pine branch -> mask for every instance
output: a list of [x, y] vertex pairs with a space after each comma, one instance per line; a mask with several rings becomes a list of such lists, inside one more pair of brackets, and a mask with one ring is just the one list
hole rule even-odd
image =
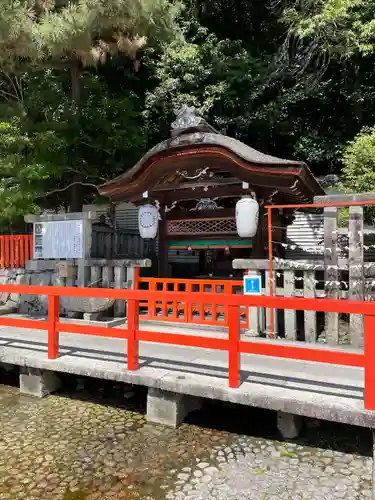
[[66, 186], [66, 187], [53, 190], [50, 191], [44, 194], [44, 196], [49, 196], [53, 194], [64, 192], [76, 185], [80, 185], [86, 187], [91, 187], [95, 188], [98, 192], [99, 194], [99, 190], [98, 188], [95, 184], [83, 182], [73, 182]]
[[82, 175], [82, 174], [86, 177], [91, 177], [92, 179], [96, 179], [103, 182], [107, 182], [108, 180], [108, 178], [101, 177], [101, 176], [94, 175], [88, 174], [90, 173], [80, 171], [69, 167], [70, 168], [67, 168], [68, 171], [77, 174]]

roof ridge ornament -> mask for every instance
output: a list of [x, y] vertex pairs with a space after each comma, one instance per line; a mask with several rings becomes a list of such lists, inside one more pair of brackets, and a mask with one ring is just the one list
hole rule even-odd
[[190, 209], [190, 211], [205, 211], [222, 209], [223, 207], [219, 206], [217, 202], [219, 198], [217, 197], [215, 198], [202, 198], [199, 200], [194, 208]]
[[185, 129], [193, 128], [198, 127], [202, 125], [206, 125], [207, 123], [203, 118], [197, 115], [196, 108], [187, 105], [183, 105], [176, 113], [176, 119], [171, 125], [172, 130]]

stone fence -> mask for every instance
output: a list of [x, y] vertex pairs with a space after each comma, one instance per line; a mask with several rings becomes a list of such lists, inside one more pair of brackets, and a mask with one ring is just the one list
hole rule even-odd
[[[80, 286], [100, 288], [135, 288], [134, 272], [135, 268], [150, 267], [152, 262], [148, 259], [138, 260], [125, 259], [119, 260], [108, 260], [86, 259], [82, 262], [80, 258], [79, 261], [69, 260], [60, 261], [56, 260], [32, 260], [27, 262], [25, 269], [13, 270], [2, 270], [0, 277], [0, 283], [10, 283], [26, 285], [53, 286]], [[106, 314], [112, 317], [126, 317], [126, 304], [122, 301], [113, 301], [109, 299], [97, 299], [89, 298], [85, 299], [67, 298], [61, 300], [61, 313], [70, 317], [80, 317], [82, 314], [85, 320], [97, 320], [101, 315]], [[0, 294], [0, 314], [5, 314], [15, 312], [32, 315], [46, 315], [48, 310], [48, 298], [44, 296], [9, 294]], [[79, 269], [81, 276], [78, 278]]]
[[[375, 263], [367, 263], [361, 266], [361, 275], [356, 279], [350, 274], [350, 264], [348, 259], [340, 259], [336, 262], [334, 281], [332, 279], [331, 266], [321, 261], [306, 261], [298, 260], [294, 261], [275, 258], [273, 262], [273, 274], [274, 292], [276, 296], [303, 298], [328, 298], [353, 299], [352, 289], [360, 290], [362, 298], [367, 301], [375, 299]], [[310, 311], [280, 310], [273, 310], [274, 317], [275, 333], [291, 340], [305, 340], [311, 342], [326, 342], [331, 345], [340, 344], [349, 344], [355, 347], [363, 347], [363, 323], [362, 318], [354, 318], [358, 321], [353, 321], [352, 315], [345, 316], [334, 313], [322, 313]], [[270, 278], [269, 270], [269, 263], [267, 259], [235, 259], [233, 263], [233, 268], [247, 270], [250, 275], [258, 275], [262, 276], [263, 293], [268, 295]], [[270, 310], [251, 308], [249, 312], [250, 332], [251, 336], [265, 335], [270, 332]]]

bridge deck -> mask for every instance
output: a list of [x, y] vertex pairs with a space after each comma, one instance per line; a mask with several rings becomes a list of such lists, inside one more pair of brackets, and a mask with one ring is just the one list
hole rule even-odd
[[[227, 353], [203, 349], [147, 343], [140, 343], [140, 369], [130, 373], [126, 367], [126, 341], [122, 340], [82, 335], [60, 334], [60, 357], [55, 360], [47, 360], [47, 332], [5, 327], [0, 327], [0, 361], [12, 364], [126, 382], [170, 391], [293, 413], [310, 417], [375, 428], [375, 412], [364, 411], [363, 398], [363, 369], [357, 368], [243, 354], [241, 358], [242, 385], [237, 389], [229, 389], [227, 375]], [[155, 325], [151, 328], [157, 331], [194, 334], [189, 328], [167, 325]], [[223, 336], [222, 332], [215, 335], [211, 329], [206, 335], [213, 336]], [[263, 341], [256, 339], [246, 339], [252, 342]]]

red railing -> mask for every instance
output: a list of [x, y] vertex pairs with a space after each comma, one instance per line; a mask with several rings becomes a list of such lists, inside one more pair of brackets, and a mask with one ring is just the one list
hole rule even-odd
[[[228, 323], [228, 310], [226, 306], [220, 302], [220, 297], [224, 294], [243, 294], [243, 282], [238, 280], [222, 280], [179, 279], [161, 278], [137, 278], [137, 288], [141, 290], [146, 290], [156, 292], [185, 292], [190, 294], [201, 293], [207, 293], [206, 298], [204, 302], [187, 302], [169, 301], [164, 299], [161, 293], [157, 301], [148, 301], [140, 302], [140, 311], [142, 319], [164, 321], [190, 323], [194, 324], [218, 326], [226, 326]], [[240, 321], [241, 327], [247, 328], [249, 326], [248, 313], [248, 308], [242, 307], [240, 315]], [[212, 302], [211, 296], [215, 295], [215, 302]]]
[[[160, 293], [164, 294], [163, 299], [167, 301], [190, 303], [204, 302], [208, 299], [205, 293], [166, 292], [131, 290], [28, 286], [16, 285], [0, 285], [0, 292], [44, 295], [48, 295], [48, 320], [44, 321], [0, 317], [0, 326], [18, 327], [48, 331], [48, 359], [56, 359], [59, 355], [59, 332], [118, 338], [127, 340], [127, 370], [137, 370], [139, 365], [139, 341], [228, 351], [228, 378], [230, 388], [237, 388], [240, 384], [240, 354], [244, 353], [364, 368], [364, 407], [368, 410], [375, 410], [375, 303], [361, 301], [296, 298], [286, 298], [267, 296], [246, 296], [222, 294], [213, 294], [211, 301], [214, 305], [224, 304], [228, 309], [228, 335], [227, 339], [139, 330], [139, 302], [160, 300]], [[291, 345], [268, 342], [248, 342], [240, 340], [239, 306], [275, 309], [292, 309], [364, 315], [364, 352], [359, 352], [320, 347], [316, 345], [307, 347], [302, 343]], [[126, 300], [128, 304], [126, 328], [110, 328], [62, 323], [59, 317], [59, 296], [108, 298]]]
[[33, 237], [30, 233], [25, 235], [0, 235], [0, 268], [23, 268], [26, 262], [32, 258], [33, 248]]

